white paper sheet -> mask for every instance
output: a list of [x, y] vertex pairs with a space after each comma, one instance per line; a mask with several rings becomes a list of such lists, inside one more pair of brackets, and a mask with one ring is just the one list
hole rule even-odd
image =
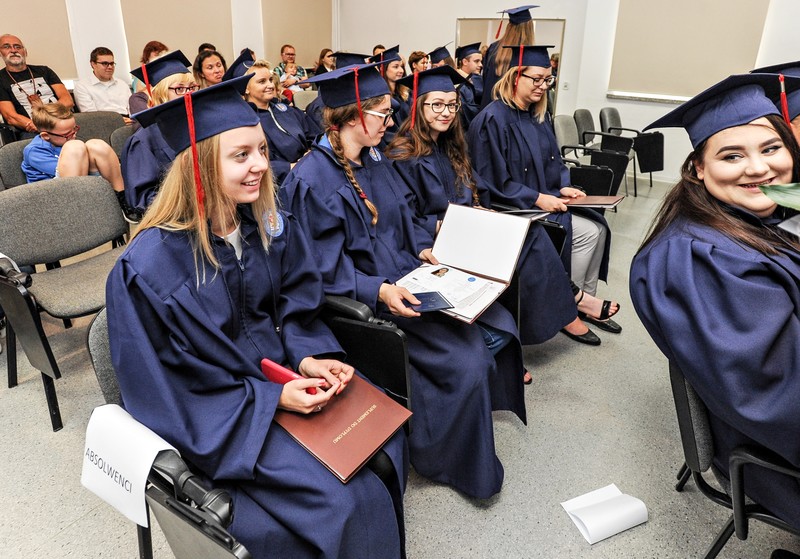
[[592, 544], [648, 521], [648, 512], [646, 506], [642, 501], [634, 497], [621, 493], [616, 485], [612, 484], [567, 501], [561, 504], [588, 543]]
[[144, 527], [148, 526], [145, 502], [146, 481], [156, 455], [162, 450], [174, 448], [114, 403], [95, 408], [87, 426], [81, 482], [87, 488], [131, 520]]

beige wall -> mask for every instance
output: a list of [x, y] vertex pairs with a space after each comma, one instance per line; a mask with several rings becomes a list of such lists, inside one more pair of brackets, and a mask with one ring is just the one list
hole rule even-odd
[[[11, 10], [9, 2], [3, 18], [0, 34], [9, 33], [19, 37], [28, 50], [28, 63], [35, 65], [46, 65], [53, 69], [61, 79], [70, 79], [77, 75], [69, 29], [69, 24], [64, 0], [37, 0], [29, 2], [16, 2]], [[13, 18], [8, 14], [13, 11]]]
[[181, 49], [189, 60], [193, 61], [197, 54], [197, 45], [206, 42], [213, 43], [229, 63], [235, 59], [232, 44], [232, 32], [230, 3], [217, 0], [194, 0], [190, 3], [173, 2], [162, 0], [121, 0], [124, 21], [132, 67], [138, 66], [144, 45], [151, 40], [157, 40], [164, 43], [172, 50]]
[[322, 48], [332, 48], [332, 0], [293, 0], [289, 2], [279, 2], [262, 0], [263, 25], [265, 40], [264, 58], [275, 64], [280, 63], [280, 46], [289, 43], [295, 47], [297, 54], [296, 63], [309, 68], [313, 66]]

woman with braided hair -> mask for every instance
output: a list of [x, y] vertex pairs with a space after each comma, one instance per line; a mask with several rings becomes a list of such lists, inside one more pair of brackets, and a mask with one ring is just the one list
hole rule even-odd
[[416, 297], [393, 282], [420, 266], [421, 260], [437, 263], [431, 253], [432, 237], [411, 211], [412, 195], [387, 158], [375, 149], [392, 120], [390, 96], [386, 82], [372, 64], [341, 69], [308, 80], [318, 83], [325, 108], [326, 132], [288, 175], [280, 194], [283, 206], [293, 213], [304, 229], [323, 276], [325, 293], [349, 296], [368, 305], [377, 316], [392, 320], [407, 334], [413, 404], [412, 430], [409, 439], [411, 461], [418, 473], [433, 480], [445, 483], [474, 498], [489, 498], [502, 488], [503, 468], [495, 453], [491, 410], [499, 409], [512, 410], [525, 422], [521, 350], [512, 316], [499, 305], [492, 305], [481, 317], [480, 324], [466, 324], [438, 312], [418, 314], [405, 305], [418, 303]]

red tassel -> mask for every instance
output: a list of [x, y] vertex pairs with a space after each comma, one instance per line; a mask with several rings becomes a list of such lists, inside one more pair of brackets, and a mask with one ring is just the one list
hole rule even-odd
[[385, 77], [385, 71], [383, 61], [384, 63], [384, 54], [382, 51], [380, 54], [380, 63], [379, 67], [380, 73], [382, 77]]
[[141, 68], [148, 96], [148, 106], [150, 107], [154, 106], [153, 104], [151, 87], [148, 76], [145, 64], [141, 64]]
[[791, 120], [789, 116], [788, 103], [786, 94], [785, 83], [785, 79], [783, 74], [779, 74], [779, 78], [781, 91], [780, 95], [781, 109], [782, 115], [785, 121], [789, 125], [791, 125]]
[[411, 108], [412, 106], [411, 121], [410, 130], [413, 130], [415, 124], [416, 108], [416, 104], [418, 93], [418, 77], [419, 73], [415, 72], [413, 76], [413, 82], [412, 101]]
[[497, 40], [499, 38], [501, 30], [502, 30], [503, 23], [503, 19], [505, 14], [505, 11], [501, 16], [501, 20], [497, 31], [496, 33], [495, 40]]
[[192, 98], [191, 93], [184, 94], [184, 99], [187, 115], [187, 120], [191, 144], [193, 168], [195, 181], [199, 215], [200, 219], [204, 221], [204, 191], [201, 180], [198, 155], [197, 153], [195, 124], [193, 114]]
[[358, 67], [353, 69], [354, 73], [355, 85], [355, 91], [358, 110], [361, 123], [365, 134], [369, 135], [366, 125], [362, 109], [359, 88], [358, 71]]
[[522, 69], [522, 65], [524, 48], [523, 45], [519, 45], [518, 67], [517, 74], [515, 80], [513, 90], [513, 94], [516, 95], [517, 86], [521, 75]]

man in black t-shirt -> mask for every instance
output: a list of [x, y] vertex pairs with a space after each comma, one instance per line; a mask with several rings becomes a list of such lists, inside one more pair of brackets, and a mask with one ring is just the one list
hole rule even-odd
[[26, 63], [27, 51], [19, 38], [12, 35], [1, 35], [0, 40], [0, 53], [6, 66], [0, 72], [0, 113], [6, 123], [16, 127], [19, 131], [32, 137], [38, 132], [31, 119], [31, 108], [34, 104], [59, 102], [68, 107], [73, 107], [73, 99], [57, 75], [48, 66], [33, 66]]

